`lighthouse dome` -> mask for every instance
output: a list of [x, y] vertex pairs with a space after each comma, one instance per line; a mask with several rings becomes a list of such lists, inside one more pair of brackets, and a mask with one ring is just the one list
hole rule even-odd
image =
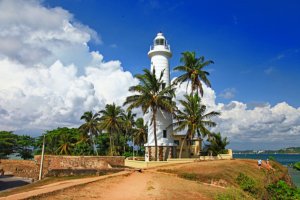
[[154, 41], [154, 45], [164, 45], [165, 47], [166, 43], [166, 40], [164, 36], [163, 37], [163, 33], [159, 32], [155, 38]]
[[170, 58], [172, 55], [170, 48], [170, 45], [168, 45], [167, 41], [162, 32], [159, 32], [156, 37], [155, 37], [153, 41], [153, 45], [150, 46], [150, 52], [149, 50], [148, 55], [150, 58], [154, 56], [155, 55], [165, 55]]

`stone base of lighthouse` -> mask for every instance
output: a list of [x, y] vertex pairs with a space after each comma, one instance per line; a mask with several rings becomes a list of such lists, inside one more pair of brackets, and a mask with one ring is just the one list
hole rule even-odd
[[[176, 158], [176, 146], [157, 146], [157, 161], [165, 161], [170, 158]], [[155, 161], [155, 146], [145, 146], [145, 160], [146, 162], [151, 161]]]

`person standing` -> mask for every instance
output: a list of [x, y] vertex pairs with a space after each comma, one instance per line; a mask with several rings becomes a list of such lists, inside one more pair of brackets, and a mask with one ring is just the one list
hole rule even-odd
[[260, 158], [258, 161], [258, 166], [260, 170], [262, 164], [262, 160]]

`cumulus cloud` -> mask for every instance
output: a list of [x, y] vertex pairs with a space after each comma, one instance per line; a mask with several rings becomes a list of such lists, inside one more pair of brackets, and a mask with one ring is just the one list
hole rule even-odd
[[103, 62], [103, 56], [98, 52], [90, 52], [87, 43], [93, 39], [100, 43], [100, 37], [90, 28], [75, 21], [69, 12], [61, 8], [47, 8], [41, 5], [39, 1], [21, 1], [17, 0], [11, 1], [5, 0], [0, 2], [0, 115], [1, 121], [0, 130], [28, 130], [41, 129], [45, 130], [59, 126], [77, 126], [81, 115], [86, 111], [91, 110], [97, 111], [103, 108], [105, 104], [114, 102], [120, 105], [128, 94], [128, 87], [137, 82], [130, 73], [123, 70], [120, 61], [113, 61]]
[[[291, 146], [299, 146], [300, 142], [300, 108], [295, 108], [284, 102], [279, 103], [273, 106], [260, 103], [250, 108], [244, 103], [236, 101], [232, 101], [228, 104], [216, 103], [216, 96], [215, 91], [209, 88], [204, 85], [204, 95], [202, 101], [207, 107], [208, 112], [213, 110], [221, 112], [220, 116], [213, 119], [217, 122], [217, 126], [211, 131], [219, 132], [228, 137], [231, 142], [231, 146], [236, 149], [250, 149], [254, 148], [259, 149], [267, 149], [265, 148], [275, 149]], [[183, 85], [176, 90], [177, 98], [181, 99], [186, 92], [186, 84], [181, 84]]]
[[[101, 42], [100, 37], [90, 28], [75, 21], [71, 13], [59, 7], [53, 8], [47, 8], [42, 6], [39, 1], [35, 0], [24, 1], [20, 0], [2, 0], [0, 4], [0, 54], [3, 57], [8, 57], [19, 62], [30, 66], [41, 63], [50, 65], [58, 59], [67, 64], [73, 63], [79, 66], [85, 64], [89, 59], [87, 42], [93, 39], [97, 42]], [[85, 53], [85, 59], [81, 56], [81, 59], [77, 59], [76, 55], [84, 55]]]

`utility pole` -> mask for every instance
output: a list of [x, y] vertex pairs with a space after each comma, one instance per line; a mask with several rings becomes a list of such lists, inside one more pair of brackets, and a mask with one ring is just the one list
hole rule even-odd
[[39, 180], [43, 179], [42, 178], [43, 164], [44, 160], [44, 156], [45, 142], [45, 135], [44, 133], [43, 138], [42, 152], [40, 166], [39, 176]]

